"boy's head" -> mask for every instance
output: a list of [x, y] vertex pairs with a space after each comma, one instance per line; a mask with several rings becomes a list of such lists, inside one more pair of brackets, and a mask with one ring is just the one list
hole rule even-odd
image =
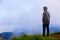
[[43, 7], [43, 10], [46, 11], [47, 11], [48, 8], [47, 7]]

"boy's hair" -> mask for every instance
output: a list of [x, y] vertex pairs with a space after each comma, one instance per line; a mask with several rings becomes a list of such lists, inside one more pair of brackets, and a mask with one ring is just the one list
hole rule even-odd
[[45, 10], [45, 8], [48, 9], [47, 7], [43, 7]]

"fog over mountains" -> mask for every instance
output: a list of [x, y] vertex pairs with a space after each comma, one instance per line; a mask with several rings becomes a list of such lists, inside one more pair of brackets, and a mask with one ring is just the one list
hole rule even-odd
[[[25, 34], [23, 33], [28, 34], [42, 34], [43, 33], [43, 29], [42, 25], [36, 25], [32, 28], [29, 27], [25, 28], [18, 28], [13, 31], [15, 33], [22, 33]], [[49, 29], [50, 31], [50, 33], [59, 32], [60, 32], [60, 26], [56, 25], [50, 25]]]
[[59, 19], [60, 15], [60, 1], [58, 0], [0, 0], [0, 33], [5, 32], [11, 32], [25, 34], [23, 33], [32, 34], [42, 34], [43, 30], [42, 25], [42, 16], [43, 10], [43, 6], [47, 6], [48, 8], [48, 10], [50, 14], [50, 19], [51, 17], [50, 21], [51, 25], [50, 23], [50, 33], [55, 32], [60, 32], [60, 17]]

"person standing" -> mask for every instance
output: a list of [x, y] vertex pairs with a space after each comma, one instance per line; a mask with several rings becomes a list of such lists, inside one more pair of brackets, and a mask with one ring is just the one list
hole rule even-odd
[[48, 11], [47, 10], [48, 8], [47, 7], [43, 7], [44, 13], [43, 11], [43, 16], [42, 20], [43, 24], [43, 36], [45, 36], [45, 27], [47, 30], [47, 37], [49, 34], [49, 29], [50, 19], [50, 15]]

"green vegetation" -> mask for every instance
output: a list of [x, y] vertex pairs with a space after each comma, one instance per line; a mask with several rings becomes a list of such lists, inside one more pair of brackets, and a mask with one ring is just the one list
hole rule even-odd
[[52, 33], [51, 35], [60, 34], [60, 32], [54, 32], [56, 33]]
[[50, 36], [46, 36], [44, 37], [40, 35], [21, 35], [23, 36], [16, 37], [12, 37], [11, 40], [54, 40], [54, 38]]

